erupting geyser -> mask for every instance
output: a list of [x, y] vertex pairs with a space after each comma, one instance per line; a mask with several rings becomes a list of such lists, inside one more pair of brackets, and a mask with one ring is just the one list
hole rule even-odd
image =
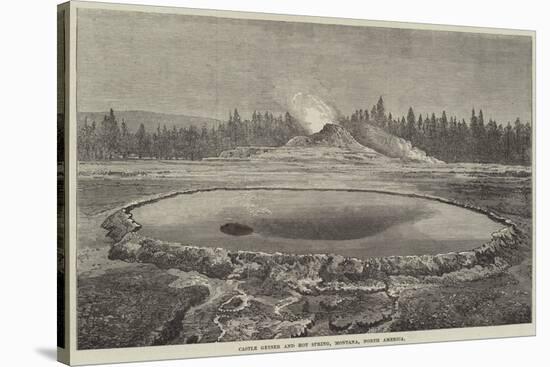
[[338, 123], [339, 114], [336, 109], [314, 95], [298, 92], [292, 98], [290, 102], [290, 109], [295, 117], [312, 133], [308, 136], [298, 136], [291, 139], [286, 146], [334, 146], [346, 149], [368, 151], [392, 158], [398, 158], [408, 162], [420, 162], [432, 164], [439, 164], [444, 162], [428, 155], [423, 150], [413, 146], [411, 142], [387, 132], [380, 128], [369, 123], [357, 124], [351, 127], [349, 122]]
[[319, 98], [311, 94], [307, 94], [300, 92], [291, 97], [290, 109], [293, 115], [299, 119], [302, 123], [306, 124], [305, 128], [309, 129], [311, 133], [315, 133], [319, 131], [328, 123], [334, 123], [337, 119], [338, 115], [337, 111]]

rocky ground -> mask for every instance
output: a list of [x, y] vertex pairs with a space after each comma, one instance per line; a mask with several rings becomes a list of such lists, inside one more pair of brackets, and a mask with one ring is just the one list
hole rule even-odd
[[[147, 162], [80, 163], [77, 199], [79, 203], [78, 310], [79, 349], [278, 338], [291, 337], [509, 324], [531, 322], [531, 177], [529, 168], [468, 164], [438, 165], [406, 164], [388, 159], [381, 163], [355, 153], [338, 151], [331, 148], [311, 150], [305, 148], [291, 154], [286, 150], [270, 151], [255, 159], [235, 161], [183, 162], [179, 161]], [[294, 187], [379, 190], [434, 197], [485, 212], [503, 223], [503, 230], [494, 234], [491, 240], [470, 251], [432, 256], [397, 257], [373, 259], [349, 259], [330, 254], [302, 255], [267, 254], [199, 248], [142, 237], [130, 215], [132, 206], [172, 193], [215, 187], [284, 187]]]

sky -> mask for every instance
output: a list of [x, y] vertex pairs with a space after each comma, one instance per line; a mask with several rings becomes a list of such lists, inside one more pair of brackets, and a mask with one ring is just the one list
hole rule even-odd
[[370, 109], [382, 95], [387, 110], [395, 116], [405, 115], [411, 105], [417, 114], [446, 111], [447, 115], [468, 119], [472, 109], [483, 109], [485, 119], [493, 118], [502, 123], [515, 120], [531, 121], [531, 38], [524, 36], [512, 36], [425, 30], [413, 30], [257, 20], [228, 19], [182, 15], [89, 9], [78, 9], [77, 84], [77, 107], [80, 112], [115, 110], [142, 110], [227, 119], [230, 110], [237, 108], [246, 119], [255, 110], [269, 110], [279, 114], [292, 109], [292, 100], [297, 95], [309, 95], [347, 115], [360, 108]]

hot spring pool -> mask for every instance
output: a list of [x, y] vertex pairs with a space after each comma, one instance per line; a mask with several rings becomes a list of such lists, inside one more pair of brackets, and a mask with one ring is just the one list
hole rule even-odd
[[305, 254], [310, 253], [331, 253], [360, 258], [399, 255], [418, 255], [470, 250], [489, 240], [492, 232], [500, 230], [503, 226], [484, 215], [467, 209], [426, 199], [367, 192], [328, 191], [244, 190], [214, 191], [179, 195], [132, 209], [133, 218], [142, 225], [141, 234], [162, 240], [198, 246], [217, 247], [235, 250]]

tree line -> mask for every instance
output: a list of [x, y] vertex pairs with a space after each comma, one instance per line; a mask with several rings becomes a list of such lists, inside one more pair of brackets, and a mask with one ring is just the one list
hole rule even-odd
[[228, 120], [210, 128], [205, 125], [199, 128], [193, 125], [183, 128], [162, 126], [158, 125], [155, 131], [147, 131], [143, 123], [135, 132], [130, 131], [124, 119], [119, 122], [112, 108], [99, 124], [94, 120], [90, 122], [87, 118], [78, 130], [78, 152], [79, 160], [102, 160], [125, 159], [131, 157], [138, 158], [199, 160], [206, 157], [215, 157], [225, 150], [232, 149], [238, 146], [279, 146], [283, 145], [294, 136], [307, 134], [301, 124], [287, 112], [283, 115], [274, 116], [271, 112], [262, 113], [254, 111], [250, 119], [242, 119], [237, 109], [229, 113]]
[[477, 113], [472, 108], [472, 113], [468, 123], [464, 118], [460, 120], [455, 116], [449, 118], [444, 110], [439, 117], [434, 113], [417, 116], [411, 106], [406, 117], [397, 118], [386, 112], [383, 100], [381, 96], [377, 103], [371, 109], [369, 114], [368, 109], [360, 109], [342, 118], [342, 124], [352, 132], [359, 124], [368, 123], [379, 127], [390, 133], [410, 141], [415, 146], [423, 150], [429, 155], [448, 162], [475, 162], [530, 165], [531, 161], [531, 126], [530, 122], [522, 123], [518, 117], [513, 124], [509, 122], [504, 125], [492, 119], [485, 123], [482, 109]]
[[[147, 131], [142, 123], [136, 131], [130, 131], [123, 119], [120, 124], [112, 108], [100, 122], [85, 120], [78, 130], [78, 152], [79, 160], [105, 160], [135, 158], [198, 160], [207, 157], [215, 157], [225, 150], [232, 149], [238, 146], [282, 146], [294, 136], [306, 135], [307, 131], [301, 125], [289, 112], [276, 116], [269, 112], [262, 113], [254, 111], [250, 119], [242, 119], [237, 109], [229, 113], [228, 120], [208, 129], [204, 124], [201, 128], [191, 125], [185, 128], [168, 127], [159, 125], [154, 131]], [[448, 117], [445, 110], [438, 116], [434, 113], [417, 116], [411, 106], [406, 116], [396, 118], [386, 111], [382, 97], [378, 101], [371, 109], [358, 109], [349, 116], [340, 117], [340, 123], [353, 134], [361, 124], [368, 123], [379, 127], [390, 133], [410, 141], [415, 146], [423, 150], [429, 155], [448, 162], [477, 162], [527, 165], [531, 163], [531, 126], [529, 122], [523, 123], [518, 117], [513, 123], [501, 124], [492, 119], [486, 123], [481, 109], [477, 113], [473, 110], [468, 122], [464, 119], [459, 120], [456, 116]]]

